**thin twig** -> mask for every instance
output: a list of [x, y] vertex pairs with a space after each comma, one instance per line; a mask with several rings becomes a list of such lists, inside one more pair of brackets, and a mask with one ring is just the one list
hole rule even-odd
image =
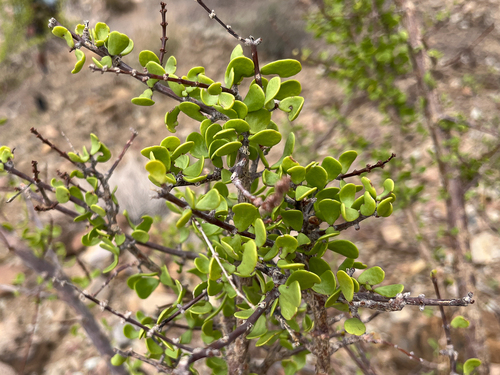
[[161, 2], [160, 4], [161, 8], [160, 10], [162, 21], [160, 24], [162, 28], [162, 36], [160, 39], [161, 43], [160, 54], [160, 65], [164, 66], [163, 65], [163, 62], [164, 56], [166, 52], [166, 43], [168, 39], [168, 38], [166, 34], [168, 23], [166, 20], [166, 15], [167, 11], [165, 2]]
[[184, 305], [180, 305], [180, 304], [177, 306], [178, 310], [174, 313], [161, 322], [158, 327], [159, 329], [160, 330], [174, 319], [181, 314], [185, 313], [186, 311], [198, 302], [203, 299], [208, 295], [206, 290], [204, 290], [204, 291], [190, 301]]
[[[439, 306], [440, 311], [447, 343], [446, 349], [440, 351], [440, 353], [449, 357], [450, 363], [450, 370], [452, 374], [455, 374], [457, 371], [456, 367], [458, 354], [455, 350], [451, 339], [451, 335], [450, 326], [447, 319], [443, 306]], [[436, 294], [437, 298], [441, 298], [438, 282], [436, 276], [437, 271], [433, 270], [431, 273], [431, 278]]]
[[138, 133], [135, 129], [131, 128], [130, 128], [132, 135], [130, 139], [128, 140], [119, 156], [110, 169], [106, 172], [105, 177], [106, 180], [108, 180], [118, 165], [120, 163], [126, 152], [132, 144], [135, 138], [137, 137]]
[[214, 249], [210, 241], [204, 231], [201, 225], [195, 220], [194, 221], [202, 235], [205, 241], [213, 256], [216, 260], [226, 278], [235, 291], [238, 296], [248, 304], [252, 309], [256, 308], [236, 286], [233, 281], [231, 276], [227, 272], [222, 263], [217, 253]]
[[396, 154], [392, 153], [390, 157], [384, 161], [380, 161], [380, 159], [376, 164], [370, 165], [372, 164], [367, 164], [365, 168], [359, 170], [355, 170], [349, 173], [344, 174], [340, 174], [340, 175], [336, 177], [336, 180], [342, 180], [349, 177], [358, 176], [362, 174], [363, 173], [368, 173], [372, 170], [376, 168], [384, 168], [385, 164], [386, 164], [395, 157], [396, 157]]
[[119, 273], [131, 267], [138, 265], [138, 262], [133, 262], [131, 263], [125, 264], [117, 268], [115, 268], [106, 281], [103, 282], [101, 286], [97, 291], [92, 294], [93, 297], [96, 297]]
[[155, 367], [158, 372], [163, 373], [172, 374], [173, 370], [152, 359], [139, 354], [134, 351], [131, 348], [125, 351], [121, 350], [117, 348], [113, 348], [114, 352], [122, 356], [123, 357], [133, 357], [141, 361], [149, 364]]
[[30, 129], [31, 133], [32, 133], [44, 143], [49, 146], [54, 150], [62, 157], [70, 162], [75, 165], [77, 165], [77, 163], [73, 162], [69, 157], [67, 153], [61, 150], [55, 145], [51, 142], [43, 137], [38, 131], [36, 128], [32, 127]]

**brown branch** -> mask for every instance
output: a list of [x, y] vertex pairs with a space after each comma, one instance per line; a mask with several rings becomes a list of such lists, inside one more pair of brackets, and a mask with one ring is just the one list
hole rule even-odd
[[161, 329], [181, 314], [182, 314], [198, 302], [203, 299], [208, 295], [206, 290], [204, 290], [204, 291], [190, 301], [184, 305], [180, 306], [177, 306], [178, 310], [174, 313], [165, 319], [159, 324], [158, 328], [161, 332]]
[[[440, 353], [449, 357], [450, 363], [450, 369], [451, 373], [456, 373], [457, 371], [456, 367], [458, 354], [455, 350], [451, 339], [451, 335], [450, 326], [447, 319], [444, 309], [442, 305], [439, 306], [440, 311], [446, 338], [447, 342], [447, 346], [445, 350], [440, 351]], [[440, 299], [441, 297], [438, 282], [436, 276], [437, 271], [433, 270], [431, 273], [431, 278], [436, 294], [437, 298]]]
[[278, 296], [278, 290], [273, 288], [266, 296], [263, 302], [260, 303], [251, 316], [228, 335], [214, 342], [203, 349], [199, 350], [195, 350], [188, 360], [185, 366], [186, 372], [191, 364], [203, 358], [211, 357], [219, 354], [221, 349], [227, 346], [233, 342], [239, 337], [251, 329], [257, 321], [260, 316], [262, 315]]
[[32, 127], [30, 129], [31, 133], [32, 133], [45, 144], [49, 146], [50, 148], [54, 150], [62, 157], [70, 162], [75, 165], [78, 165], [78, 163], [73, 162], [69, 157], [67, 153], [61, 150], [55, 145], [51, 142], [43, 137], [38, 131], [36, 128]]
[[[202, 219], [209, 223], [217, 226], [231, 233], [239, 234], [248, 238], [255, 239], [255, 234], [251, 233], [247, 231], [238, 231], [236, 227], [228, 223], [219, 220], [214, 217], [203, 212], [195, 209], [191, 209], [193, 215]], [[162, 198], [176, 205], [181, 208], [188, 208], [190, 207], [187, 202], [181, 200], [169, 192], [165, 188], [158, 193], [158, 197]], [[274, 246], [274, 241], [267, 239], [264, 245], [270, 247]]]
[[125, 351], [121, 350], [117, 348], [113, 349], [115, 353], [120, 355], [123, 357], [133, 357], [141, 361], [151, 365], [155, 367], [158, 372], [162, 373], [173, 374], [173, 369], [171, 369], [163, 365], [159, 362], [150, 358], [144, 356], [137, 353], [131, 349], [131, 348]]
[[363, 173], [367, 173], [371, 172], [372, 169], [379, 168], [384, 168], [385, 164], [386, 164], [395, 157], [396, 157], [396, 154], [392, 153], [390, 157], [384, 161], [380, 161], [380, 159], [376, 164], [370, 165], [372, 164], [367, 164], [365, 168], [359, 170], [355, 170], [349, 173], [343, 174], [339, 174], [341, 175], [337, 176], [336, 180], [342, 180], [349, 177], [358, 176], [362, 174]]
[[134, 140], [138, 135], [138, 132], [134, 129], [130, 128], [132, 135], [125, 145], [122, 151], [110, 169], [106, 172], [105, 176], [105, 180], [108, 180], [111, 176], [114, 171], [123, 158], [126, 152], [130, 147], [132, 144]]
[[162, 36], [160, 39], [161, 43], [160, 54], [160, 65], [164, 66], [163, 65], [163, 62], [164, 56], [166, 52], [166, 43], [168, 39], [166, 35], [166, 31], [167, 29], [168, 23], [166, 20], [166, 15], [167, 11], [165, 2], [161, 2], [160, 4], [161, 8], [160, 12], [161, 14], [162, 21], [160, 24], [162, 28]]
[[134, 266], [138, 265], [138, 263], [137, 262], [133, 262], [131, 263], [125, 264], [113, 270], [113, 271], [108, 278], [108, 279], [103, 282], [101, 286], [97, 291], [92, 294], [93, 297], [96, 297], [119, 273], [125, 270]]

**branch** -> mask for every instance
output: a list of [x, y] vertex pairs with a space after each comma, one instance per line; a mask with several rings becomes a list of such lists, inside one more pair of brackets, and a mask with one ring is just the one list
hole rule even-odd
[[131, 267], [138, 265], [138, 263], [137, 262], [133, 262], [121, 266], [113, 270], [113, 271], [105, 282], [103, 282], [101, 286], [97, 291], [92, 294], [93, 297], [95, 297], [117, 276], [120, 272], [125, 270]]
[[141, 355], [137, 353], [131, 348], [125, 351], [121, 350], [117, 348], [113, 349], [115, 353], [120, 355], [123, 357], [133, 357], [140, 360], [141, 361], [149, 364], [155, 367], [158, 372], [162, 373], [173, 374], [173, 369], [171, 369], [152, 359]]
[[188, 371], [189, 366], [193, 363], [203, 358], [215, 356], [219, 354], [221, 349], [227, 346], [236, 340], [238, 337], [251, 330], [258, 319], [267, 309], [278, 296], [279, 291], [275, 288], [266, 295], [264, 301], [260, 302], [252, 315], [245, 321], [228, 335], [223, 337], [202, 349], [198, 348], [194, 350], [184, 367], [184, 371]]
[[[193, 215], [202, 219], [209, 223], [217, 226], [231, 233], [235, 234], [239, 234], [243, 236], [248, 238], [255, 239], [255, 234], [251, 233], [247, 231], [238, 231], [236, 227], [228, 223], [219, 220], [214, 217], [203, 212], [195, 209], [191, 208]], [[186, 208], [190, 207], [187, 202], [181, 200], [172, 194], [168, 192], [166, 188], [165, 188], [158, 192], [158, 197], [166, 200], [176, 205], [181, 208]], [[267, 239], [264, 245], [270, 247], [274, 246], [274, 241]]]
[[70, 162], [75, 165], [79, 165], [76, 163], [70, 159], [67, 153], [61, 150], [55, 145], [51, 142], [43, 137], [38, 131], [36, 128], [32, 127], [30, 129], [31, 133], [32, 133], [45, 144], [49, 146], [50, 146], [50, 148], [54, 150], [62, 157]]
[[466, 53], [472, 53], [472, 50], [480, 43], [484, 40], [484, 38], [494, 30], [495, 26], [496, 25], [492, 24], [485, 30], [471, 43], [467, 46], [462, 48], [456, 56], [447, 62], [443, 64], [443, 68], [454, 64], [458, 62], [463, 54]]
[[467, 306], [476, 302], [472, 299], [473, 293], [469, 292], [467, 296], [459, 299], [433, 299], [425, 298], [425, 294], [422, 294], [417, 297], [409, 297], [410, 293], [399, 293], [396, 297], [392, 298], [385, 297], [374, 293], [366, 292], [354, 293], [353, 301], [347, 301], [342, 295], [339, 297], [339, 301], [354, 308], [367, 308], [382, 311], [400, 311], [407, 305], [419, 306], [422, 310], [426, 306]]
[[372, 169], [379, 168], [384, 168], [385, 164], [386, 164], [395, 157], [396, 157], [396, 154], [392, 153], [390, 157], [384, 161], [379, 160], [376, 164], [372, 165], [371, 164], [367, 164], [365, 168], [359, 170], [355, 170], [349, 173], [343, 174], [339, 174], [341, 175], [337, 176], [336, 180], [342, 180], [349, 177], [358, 176], [362, 174], [363, 173], [367, 173], [371, 172]]
[[137, 137], [138, 133], [135, 129], [131, 128], [130, 127], [130, 131], [132, 132], [132, 135], [125, 145], [122, 151], [110, 169], [106, 172], [105, 176], [105, 180], [109, 180], [109, 179], [116, 168], [121, 161], [124, 156], [126, 152], [132, 144], [135, 138]]
[[160, 4], [161, 8], [160, 13], [161, 13], [162, 21], [160, 24], [162, 28], [162, 36], [160, 39], [161, 43], [160, 54], [160, 65], [163, 66], [163, 61], [166, 50], [166, 43], [168, 39], [167, 35], [166, 37], [166, 32], [168, 23], [166, 21], [166, 15], [167, 11], [165, 2], [161, 2]]
[[233, 281], [231, 276], [227, 272], [220, 259], [217, 253], [214, 249], [210, 241], [204, 231], [201, 225], [196, 221], [194, 221], [198, 228], [198, 229], [202, 234], [203, 238], [211, 252], [212, 256], [216, 259], [217, 262], [231, 286], [235, 291], [238, 296], [244, 301], [253, 309], [255, 309], [255, 305], [252, 304], [236, 286]]
[[177, 311], [168, 317], [159, 324], [158, 329], [160, 330], [166, 325], [178, 316], [186, 311], [191, 307], [201, 300], [207, 296], [207, 290], [204, 290], [204, 291], [190, 301], [184, 305], [177, 305], [178, 311]]
[[[446, 350], [441, 350], [440, 353], [449, 357], [450, 363], [450, 370], [452, 374], [455, 374], [457, 371], [456, 367], [458, 354], [455, 350], [451, 338], [450, 326], [448, 323], [444, 309], [442, 305], [439, 306], [444, 329], [447, 342]], [[441, 297], [440, 292], [436, 276], [437, 271], [433, 270], [431, 273], [431, 279], [435, 289], [436, 295], [440, 300]]]

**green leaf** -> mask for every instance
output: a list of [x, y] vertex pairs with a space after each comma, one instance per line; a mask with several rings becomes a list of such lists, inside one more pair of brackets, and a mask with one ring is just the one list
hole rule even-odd
[[294, 270], [298, 269], [302, 269], [306, 266], [302, 263], [290, 263], [285, 260], [281, 259], [277, 261], [277, 264], [278, 268], [283, 269], [289, 269]]
[[149, 352], [154, 355], [159, 355], [163, 354], [164, 350], [161, 346], [156, 343], [152, 338], [146, 338], [146, 346]]
[[225, 129], [235, 129], [237, 133], [241, 133], [246, 132], [250, 130], [250, 128], [249, 124], [245, 121], [241, 119], [233, 119], [226, 122], [223, 127]]
[[121, 366], [127, 359], [127, 357], [124, 357], [119, 354], [116, 354], [111, 358], [110, 363], [114, 366]]
[[200, 122], [206, 119], [206, 118], [200, 111], [200, 107], [196, 104], [191, 102], [185, 101], [178, 105], [178, 108], [184, 113], [188, 116]]
[[342, 170], [342, 166], [339, 161], [338, 161], [334, 158], [330, 156], [327, 156], [323, 161], [321, 165], [327, 172], [328, 174], [328, 181], [332, 181], [333, 180], [340, 174]]
[[249, 276], [255, 271], [256, 263], [257, 265], [258, 256], [255, 242], [253, 240], [249, 240], [248, 242], [243, 245], [243, 254], [241, 262], [237, 269], [237, 271], [240, 275], [244, 277]]
[[341, 173], [344, 174], [348, 171], [351, 165], [357, 157], [357, 152], [353, 150], [349, 151], [346, 151], [339, 157], [339, 161], [342, 166], [342, 170]]
[[391, 215], [393, 211], [393, 206], [391, 202], [392, 202], [393, 198], [389, 197], [380, 202], [377, 207], [377, 215], [383, 217], [387, 217]]
[[[186, 176], [192, 177], [196, 177], [200, 175], [202, 171], [203, 171], [205, 158], [202, 155], [201, 158], [189, 167], [183, 169], [183, 174]], [[196, 133], [194, 134], [198, 134], [200, 133]]]
[[248, 112], [252, 112], [256, 111], [260, 109], [264, 106], [265, 100], [265, 94], [261, 87], [256, 84], [252, 84], [250, 87], [248, 92], [243, 102], [248, 108]]
[[289, 80], [281, 83], [279, 92], [276, 95], [274, 99], [279, 100], [285, 99], [287, 97], [296, 96], [300, 95], [302, 89], [301, 86], [300, 82], [296, 80]]
[[[226, 69], [225, 77], [225, 81], [226, 87], [230, 87], [234, 84], [239, 84], [244, 77], [250, 77], [254, 75], [254, 64], [252, 60], [244, 56], [240, 56], [231, 60]], [[233, 79], [231, 79], [231, 70], [233, 75]]]
[[222, 275], [222, 270], [220, 266], [215, 257], [213, 257], [210, 259], [209, 268], [209, 279], [214, 281], [219, 279]]
[[136, 105], [145, 106], [151, 106], [155, 104], [155, 102], [151, 99], [152, 95], [152, 91], [151, 89], [147, 89], [138, 97], [136, 97], [132, 99], [131, 98], [131, 102]]
[[329, 271], [331, 271], [331, 268], [329, 264], [324, 260], [320, 258], [316, 257], [313, 257], [309, 259], [309, 270], [319, 276], [321, 276], [324, 272]]
[[[215, 82], [208, 87], [207, 92], [211, 95], [219, 95], [222, 91], [222, 83], [220, 82]], [[233, 100], [234, 102], [234, 99]]]
[[267, 329], [266, 325], [267, 321], [265, 315], [261, 315], [250, 332], [246, 337], [246, 339], [251, 339], [258, 338], [266, 334], [267, 333]]
[[[336, 301], [337, 301], [339, 296], [340, 296], [341, 290], [339, 287], [327, 300], [325, 303], [325, 308], [331, 307], [335, 307]], [[347, 311], [349, 311], [348, 308]]]
[[306, 175], [306, 179], [309, 185], [317, 188], [320, 189], [324, 188], [327, 182], [327, 179], [328, 175], [326, 170], [320, 166], [313, 166], [307, 171]]
[[176, 148], [171, 155], [171, 160], [174, 160], [180, 156], [185, 154], [189, 152], [193, 147], [194, 146], [194, 142], [185, 142]]
[[138, 230], [133, 231], [131, 235], [134, 239], [138, 241], [138, 242], [145, 243], [149, 240], [149, 234], [146, 232], [142, 230], [138, 229]]
[[341, 204], [337, 201], [330, 199], [323, 199], [317, 204], [318, 209], [317, 214], [320, 218], [324, 219], [329, 225], [333, 225], [340, 215], [340, 210]]
[[359, 218], [359, 212], [356, 210], [352, 208], [347, 207], [343, 202], [341, 205], [341, 213], [343, 217], [347, 222], [351, 222]]
[[376, 190], [370, 180], [366, 177], [362, 177], [361, 180], [361, 181], [366, 191], [370, 194], [372, 198], [376, 198], [377, 195]]
[[335, 240], [337, 241], [332, 241], [328, 243], [328, 249], [329, 249], [344, 256], [349, 258], [356, 259], [359, 255], [359, 251], [356, 246], [351, 241], [345, 240]]
[[459, 315], [454, 318], [453, 319], [450, 324], [452, 328], [468, 328], [470, 324], [470, 322], [462, 316]]
[[203, 211], [210, 211], [216, 209], [220, 204], [221, 198], [219, 193], [217, 189], [211, 189], [208, 193], [203, 196], [196, 204], [196, 209]]
[[311, 272], [304, 270], [298, 270], [293, 272], [287, 280], [286, 285], [289, 285], [294, 282], [298, 280], [301, 290], [304, 290], [312, 287], [316, 284], [321, 283], [321, 278], [315, 274]]
[[169, 170], [171, 165], [171, 158], [167, 148], [162, 146], [153, 146], [145, 148], [144, 149], [140, 151], [142, 155], [151, 160], [157, 160], [161, 162], [164, 166], [166, 170]]
[[296, 314], [301, 303], [301, 291], [298, 280], [288, 286], [284, 285], [280, 285], [279, 288], [280, 295], [279, 298], [279, 304], [281, 309], [281, 313], [286, 320], [291, 320]]
[[71, 48], [75, 47], [74, 46], [74, 42], [71, 33], [65, 27], [61, 26], [55, 26], [52, 30], [53, 35], [60, 37], [66, 40], [67, 45]]
[[385, 272], [379, 267], [377, 266], [365, 270], [358, 278], [358, 282], [362, 284], [364, 284], [375, 285], [380, 283], [384, 280], [385, 276]]
[[249, 112], [245, 119], [249, 125], [251, 134], [255, 134], [261, 131], [266, 129], [271, 119], [271, 113], [266, 109], [262, 109], [253, 112]]
[[463, 367], [464, 371], [464, 375], [470, 375], [474, 370], [476, 368], [482, 364], [482, 361], [476, 358], [470, 358], [465, 362]]
[[184, 227], [184, 225], [188, 222], [192, 215], [192, 210], [189, 208], [188, 208], [184, 210], [179, 220], [177, 221], [176, 226], [178, 228]]
[[265, 225], [262, 219], [261, 218], [257, 218], [254, 223], [255, 233], [256, 239], [255, 237], [255, 242], [258, 247], [263, 246], [265, 243], [267, 238], [267, 234]]
[[139, 332], [135, 330], [133, 326], [130, 324], [126, 324], [123, 330], [124, 336], [130, 339], [134, 339], [138, 338], [139, 334]]
[[347, 184], [343, 187], [342, 188], [339, 193], [339, 198], [341, 202], [345, 204], [346, 207], [350, 208], [353, 204], [355, 200], [356, 186], [355, 184], [351, 183]]
[[240, 203], [233, 206], [234, 217], [233, 218], [234, 224], [239, 231], [244, 231], [254, 222], [257, 217], [260, 217], [258, 210], [255, 206], [249, 203]]
[[165, 165], [161, 162], [157, 160], [153, 160], [153, 161], [148, 162], [145, 167], [146, 169], [150, 174], [150, 179], [154, 182], [155, 182], [160, 186], [166, 183], [167, 182], [166, 171]]
[[352, 278], [344, 271], [341, 270], [337, 272], [337, 277], [339, 284], [341, 290], [344, 296], [347, 301], [352, 301], [354, 292], [354, 284]]
[[160, 65], [160, 60], [154, 52], [148, 50], [144, 50], [139, 53], [139, 62], [141, 66], [146, 67], [147, 64], [151, 61], [155, 62]]
[[110, 55], [118, 55], [123, 51], [129, 46], [129, 39], [127, 35], [120, 33], [116, 31], [114, 31], [109, 34], [107, 44], [108, 51]]
[[232, 108], [235, 102], [235, 98], [232, 94], [224, 92], [223, 92], [218, 95], [218, 103], [224, 110], [228, 110]]
[[320, 276], [321, 282], [322, 283], [318, 283], [311, 287], [315, 292], [326, 295], [331, 295], [335, 290], [337, 286], [336, 287], [336, 282], [335, 277], [332, 271], [331, 270], [327, 270]]
[[[99, 46], [104, 44], [104, 42], [107, 38], [109, 33], [110, 33], [110, 29], [108, 25], [104, 23], [100, 22], [97, 22], [95, 26], [96, 41], [96, 45]], [[97, 45], [97, 41], [101, 41], [101, 45]]]
[[281, 141], [282, 137], [280, 132], [274, 130], [268, 129], [259, 132], [249, 137], [249, 141], [256, 143], [260, 145], [271, 147], [277, 144]]
[[234, 141], [232, 142], [226, 143], [222, 146], [216, 149], [217, 150], [213, 153], [217, 156], [223, 156], [228, 155], [239, 150], [239, 149], [242, 145], [242, 143], [238, 141]]
[[347, 319], [344, 323], [344, 328], [346, 332], [359, 336], [363, 335], [366, 331], [366, 327], [363, 322], [362, 322], [357, 318], [349, 318], [351, 319]]
[[70, 192], [66, 187], [62, 186], [57, 186], [55, 191], [56, 199], [58, 202], [62, 204], [68, 202], [70, 199]]
[[296, 190], [296, 195], [295, 199], [298, 201], [300, 201], [302, 200], [316, 191], [317, 189], [316, 187], [312, 188], [305, 186], [298, 186]]
[[85, 54], [82, 51], [78, 49], [76, 50], [75, 51], [75, 55], [77, 59], [77, 61], [75, 65], [73, 70], [71, 72], [72, 74], [76, 74], [77, 73], [82, 69], [84, 64], [85, 64], [86, 58]]
[[381, 194], [376, 196], [377, 201], [384, 199], [394, 191], [394, 181], [391, 179], [386, 179], [383, 184], [384, 190]]
[[151, 294], [157, 287], [161, 281], [157, 278], [151, 277], [142, 277], [134, 284], [134, 288], [139, 298], [144, 299], [148, 298]]
[[279, 237], [275, 240], [275, 246], [276, 246], [281, 249], [281, 253], [280, 257], [283, 259], [289, 254], [293, 253], [297, 249], [298, 243], [297, 239], [287, 234]]
[[302, 229], [303, 223], [304, 218], [302, 212], [298, 210], [281, 210], [281, 215], [285, 224], [293, 229], [297, 231], [299, 231]]
[[402, 293], [404, 289], [404, 285], [400, 284], [391, 284], [393, 285], [389, 285], [375, 288], [374, 291], [379, 294], [386, 297], [391, 298], [396, 297], [397, 294]]
[[280, 102], [279, 107], [282, 111], [289, 113], [288, 117], [289, 121], [293, 121], [297, 118], [301, 111], [304, 103], [304, 98], [299, 96], [295, 96], [293, 97], [289, 97], [284, 99]]
[[306, 168], [301, 166], [295, 166], [289, 169], [288, 168], [287, 173], [291, 175], [292, 182], [297, 185], [304, 181], [306, 176]]
[[274, 99], [280, 90], [281, 83], [281, 79], [278, 77], [273, 77], [268, 83], [266, 89], [265, 100], [264, 105], [266, 105]]
[[295, 144], [295, 134], [292, 132], [290, 132], [284, 147], [283, 153], [281, 157], [276, 163], [271, 166], [271, 169], [277, 169], [283, 162], [285, 158], [290, 156], [293, 153]]
[[373, 198], [369, 191], [365, 191], [364, 196], [364, 203], [361, 205], [360, 210], [361, 214], [365, 216], [370, 216], [375, 212], [376, 206], [376, 202]]
[[276, 336], [282, 332], [282, 330], [276, 330], [274, 331], [269, 331], [265, 334], [259, 338], [259, 340], [255, 343], [256, 347], [262, 346], [268, 344], [266, 345], [271, 345], [276, 341], [272, 339], [278, 337]]
[[282, 60], [278, 60], [270, 63], [266, 65], [261, 68], [261, 74], [266, 75], [276, 74], [283, 78], [290, 77], [300, 72], [302, 68], [300, 62], [296, 60], [292, 59], [284, 59]]
[[164, 121], [167, 127], [170, 132], [175, 133], [176, 129], [174, 128], [178, 126], [178, 122], [177, 119], [180, 112], [180, 110], [178, 106], [176, 106], [170, 111], [165, 114], [165, 118]]

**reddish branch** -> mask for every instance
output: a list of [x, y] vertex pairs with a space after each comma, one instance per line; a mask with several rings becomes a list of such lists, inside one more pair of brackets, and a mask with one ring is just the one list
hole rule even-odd
[[161, 7], [160, 14], [161, 12], [162, 21], [160, 24], [162, 28], [162, 36], [160, 39], [161, 43], [160, 54], [160, 65], [163, 65], [163, 62], [164, 56], [166, 52], [166, 43], [168, 39], [167, 35], [166, 37], [166, 32], [168, 23], [166, 21], [166, 15], [167, 11], [165, 2], [160, 2]]
[[67, 153], [61, 150], [51, 142], [43, 137], [37, 130], [36, 128], [32, 127], [31, 126], [30, 131], [45, 144], [47, 145], [57, 152], [60, 156], [64, 158], [73, 164], [77, 164], [70, 159]]
[[363, 173], [369, 173], [372, 169], [379, 168], [384, 168], [385, 164], [386, 164], [395, 157], [396, 157], [396, 154], [392, 153], [390, 157], [384, 161], [380, 161], [380, 159], [376, 164], [370, 165], [372, 164], [367, 164], [365, 168], [359, 170], [355, 170], [349, 173], [343, 174], [339, 174], [341, 175], [337, 176], [336, 180], [342, 180], [349, 177], [358, 176], [362, 174]]

